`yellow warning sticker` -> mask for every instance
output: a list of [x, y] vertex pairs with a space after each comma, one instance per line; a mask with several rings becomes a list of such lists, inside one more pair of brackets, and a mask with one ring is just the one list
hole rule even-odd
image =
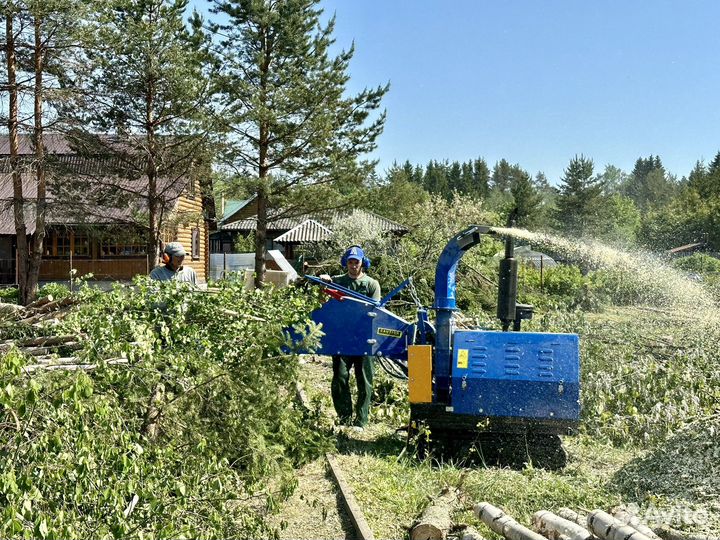
[[402, 332], [398, 330], [385, 328], [378, 328], [377, 330], [377, 334], [380, 335], [387, 336], [395, 338], [399, 338], [402, 337]]
[[459, 349], [458, 351], [457, 362], [457, 368], [467, 368], [468, 366], [468, 349]]

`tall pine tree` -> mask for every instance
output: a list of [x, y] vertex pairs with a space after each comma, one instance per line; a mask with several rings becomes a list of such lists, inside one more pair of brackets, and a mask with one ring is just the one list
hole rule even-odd
[[218, 54], [224, 65], [222, 112], [218, 119], [224, 126], [231, 142], [228, 148], [228, 162], [238, 174], [251, 180], [257, 208], [255, 263], [255, 285], [260, 286], [264, 279], [268, 215], [272, 207], [320, 205], [326, 200], [311, 188], [336, 182], [360, 182], [370, 169], [358, 164], [358, 157], [374, 149], [376, 140], [384, 126], [384, 114], [372, 118], [389, 87], [367, 89], [354, 96], [347, 97], [348, 68], [353, 52], [353, 47], [332, 57], [329, 50], [333, 43], [334, 17], [324, 27], [320, 23], [321, 10], [319, 0], [212, 0], [212, 10], [221, 22], [214, 26]]
[[137, 224], [146, 229], [146, 251], [156, 262], [159, 258], [161, 229], [166, 218], [164, 209], [175, 188], [160, 180], [184, 184], [192, 177], [199, 162], [205, 159], [208, 105], [212, 93], [210, 56], [199, 17], [195, 16], [189, 29], [185, 21], [188, 0], [113, 0], [102, 4], [95, 20], [88, 22], [87, 34], [93, 38], [86, 46], [86, 65], [75, 74], [84, 84], [84, 92], [67, 112], [78, 152], [90, 156], [104, 156], [108, 167], [97, 171], [98, 175], [114, 174], [121, 178], [141, 181], [141, 185], [113, 186], [101, 197], [116, 197], [120, 200], [129, 196], [142, 197], [147, 213], [138, 216]]
[[602, 203], [602, 195], [603, 187], [601, 181], [593, 176], [593, 161], [581, 155], [573, 158], [564, 172], [564, 176], [561, 180], [560, 193], [556, 199], [556, 209], [554, 215], [557, 228], [563, 232], [583, 236], [591, 232], [594, 225], [598, 221]]

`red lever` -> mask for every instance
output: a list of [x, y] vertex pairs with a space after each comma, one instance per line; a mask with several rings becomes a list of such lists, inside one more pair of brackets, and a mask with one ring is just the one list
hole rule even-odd
[[341, 301], [345, 298], [345, 294], [337, 290], [328, 288], [326, 288], [322, 291], [337, 300]]

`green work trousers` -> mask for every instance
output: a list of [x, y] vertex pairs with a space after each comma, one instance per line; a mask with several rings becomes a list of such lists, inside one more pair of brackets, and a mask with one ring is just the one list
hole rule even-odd
[[333, 356], [333, 377], [331, 385], [331, 392], [334, 406], [341, 423], [348, 426], [352, 420], [352, 400], [350, 386], [350, 370], [354, 367], [358, 390], [355, 412], [354, 425], [363, 427], [367, 424], [373, 388], [374, 365], [372, 356]]

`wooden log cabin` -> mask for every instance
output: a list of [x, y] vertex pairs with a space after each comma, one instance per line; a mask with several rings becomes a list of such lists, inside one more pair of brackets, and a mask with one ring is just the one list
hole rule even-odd
[[[46, 148], [56, 166], [48, 179], [46, 230], [39, 281], [68, 280], [72, 270], [75, 277], [91, 274], [95, 280], [127, 281], [139, 274], [146, 274], [160, 262], [147, 252], [147, 180], [142, 178], [128, 179], [118, 175], [106, 175], [99, 173], [106, 164], [78, 156], [62, 135], [46, 136]], [[196, 271], [199, 281], [205, 281], [209, 270], [209, 223], [200, 191], [200, 171], [210, 172], [198, 166], [182, 178], [158, 178], [158, 197], [162, 215], [161, 242], [177, 241], [182, 243], [188, 253], [185, 263]], [[0, 283], [11, 284], [16, 282], [16, 241], [13, 208], [13, 186], [8, 157], [9, 151], [7, 137], [0, 138]], [[28, 235], [35, 234], [34, 198], [37, 194], [37, 183], [31, 167], [27, 166], [22, 174], [23, 194], [27, 201], [25, 214]], [[28, 157], [33, 154], [29, 137], [23, 137], [20, 142], [20, 155]]]

